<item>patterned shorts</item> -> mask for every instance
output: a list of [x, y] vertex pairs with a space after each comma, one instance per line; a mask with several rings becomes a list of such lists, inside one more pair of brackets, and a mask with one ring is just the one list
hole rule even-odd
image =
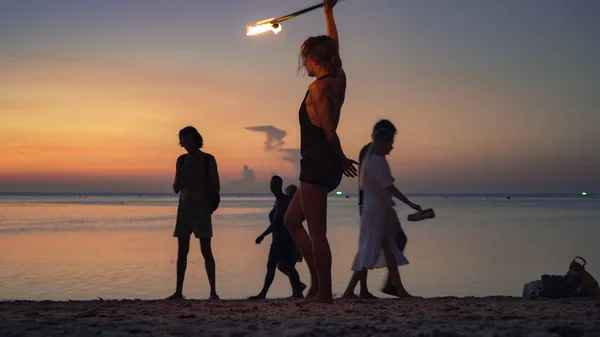
[[211, 215], [210, 207], [206, 201], [185, 201], [179, 203], [177, 211], [177, 217], [175, 229], [173, 235], [175, 237], [189, 237], [193, 232], [196, 238], [210, 238], [213, 236]]

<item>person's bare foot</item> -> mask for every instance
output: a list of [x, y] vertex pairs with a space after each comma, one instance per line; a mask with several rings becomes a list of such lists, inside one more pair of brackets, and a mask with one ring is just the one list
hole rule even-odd
[[408, 293], [409, 292], [406, 292], [402, 293], [396, 296], [399, 298], [408, 299], [414, 298], [417, 298], [417, 296], [414, 296]]
[[209, 300], [212, 301], [216, 301], [220, 300], [220, 297], [215, 293], [214, 293], [210, 295]]
[[307, 287], [307, 285], [301, 282], [300, 287], [300, 291], [303, 292]]
[[381, 289], [382, 292], [388, 295], [394, 296], [400, 298], [417, 298], [417, 296], [414, 296], [410, 294], [405, 290], [398, 292], [398, 291], [395, 287], [391, 286], [392, 287], [385, 287]]
[[259, 295], [252, 296], [247, 299], [251, 300], [262, 300], [266, 298], [266, 296], [262, 294], [257, 294]]
[[392, 286], [385, 286], [387, 287], [383, 287], [381, 290], [382, 293], [392, 296], [394, 296], [398, 297], [399, 295], [396, 288]]
[[332, 304], [333, 302], [333, 297], [331, 296], [326, 296], [319, 294], [317, 294], [317, 295], [309, 299], [305, 299], [300, 302], [302, 304]]
[[356, 294], [352, 293], [344, 293], [341, 298], [344, 299], [359, 299], [359, 298]]
[[375, 296], [369, 292], [365, 292], [367, 293], [361, 293], [359, 296], [360, 299], [377, 299], [379, 298]]
[[311, 285], [307, 293], [304, 297], [304, 301], [306, 301], [318, 295], [318, 288]]
[[185, 297], [180, 293], [175, 293], [170, 296], [165, 299], [167, 300], [185, 300]]

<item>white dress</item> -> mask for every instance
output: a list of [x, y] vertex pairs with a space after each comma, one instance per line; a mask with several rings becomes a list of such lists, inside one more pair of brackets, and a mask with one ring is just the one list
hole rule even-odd
[[352, 267], [353, 272], [365, 269], [374, 269], [388, 267], [385, 258], [382, 248], [384, 239], [388, 240], [398, 266], [407, 265], [409, 262], [397, 246], [395, 238], [400, 229], [398, 218], [393, 208], [394, 204], [391, 195], [385, 188], [391, 186], [394, 182], [389, 165], [385, 157], [377, 154], [371, 154], [363, 163], [361, 173], [363, 196], [363, 205], [360, 226], [359, 248]]

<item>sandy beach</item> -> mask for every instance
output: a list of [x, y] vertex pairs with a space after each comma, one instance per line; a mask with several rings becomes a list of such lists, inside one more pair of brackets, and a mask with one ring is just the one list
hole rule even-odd
[[296, 302], [287, 300], [254, 302], [243, 300], [231, 300], [211, 302], [199, 300], [174, 301], [120, 300], [111, 300], [52, 302], [12, 301], [0, 302], [0, 337], [27, 336], [282, 336], [600, 336], [600, 299], [585, 298], [553, 300], [525, 300], [507, 297], [487, 297], [483, 298], [438, 298], [399, 300], [391, 299], [369, 300], [338, 300], [332, 305], [312, 305], [300, 306]]

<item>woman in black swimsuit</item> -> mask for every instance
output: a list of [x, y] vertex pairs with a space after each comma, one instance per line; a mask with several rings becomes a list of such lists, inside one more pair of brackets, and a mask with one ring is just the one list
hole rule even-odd
[[[306, 70], [308, 76], [317, 78], [309, 87], [300, 107], [299, 118], [301, 137], [301, 152], [300, 187], [290, 204], [285, 217], [285, 224], [307, 262], [311, 276], [311, 284], [304, 301], [332, 303], [331, 263], [331, 253], [326, 234], [327, 194], [338, 186], [343, 174], [349, 177], [355, 177], [357, 173], [356, 166], [357, 162], [347, 158], [342, 150], [339, 138], [336, 131], [340, 118], [341, 108], [345, 99], [346, 79], [339, 54], [338, 36], [333, 13], [333, 8], [338, 0], [324, 0], [324, 9], [327, 27], [327, 35], [311, 37], [302, 44], [300, 56], [300, 66]], [[301, 225], [306, 219], [309, 233]]]

